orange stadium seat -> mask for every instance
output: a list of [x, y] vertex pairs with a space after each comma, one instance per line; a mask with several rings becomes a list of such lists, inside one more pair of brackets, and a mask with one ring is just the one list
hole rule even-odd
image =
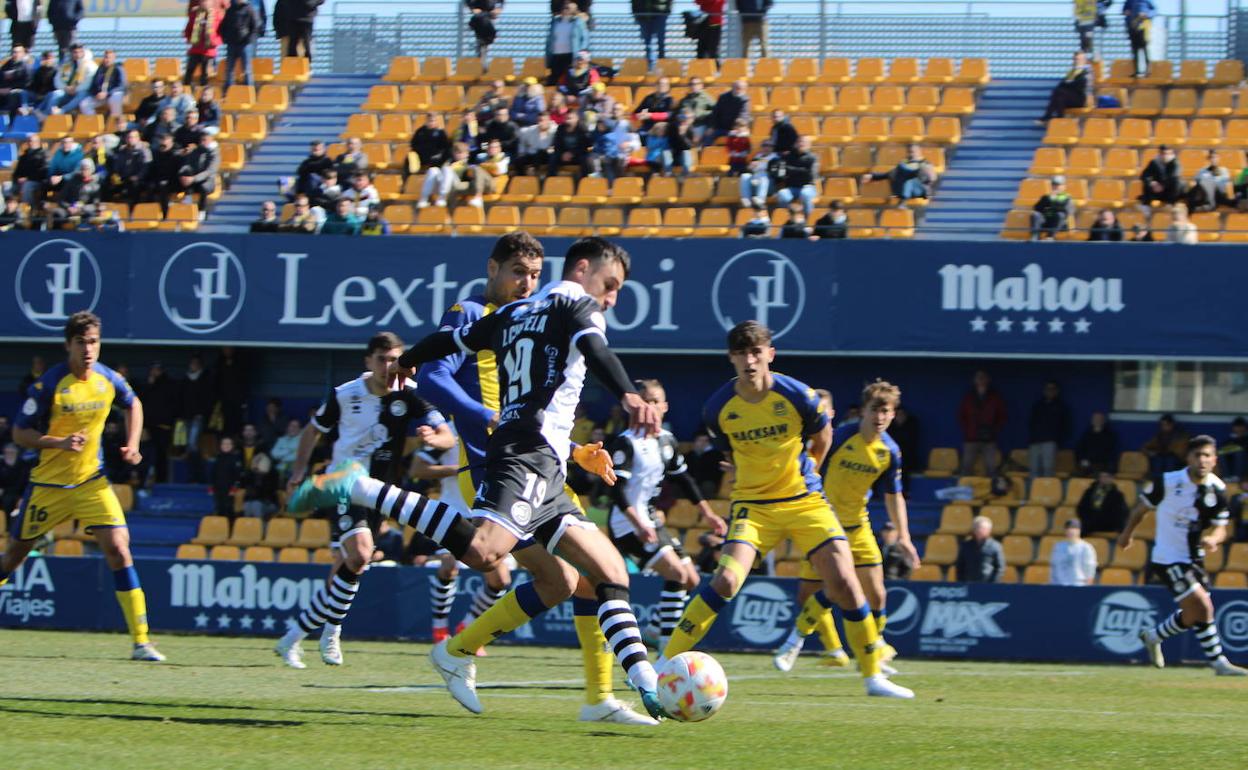
[[948, 58], [928, 58], [922, 75], [918, 82], [939, 85], [943, 85], [952, 82], [954, 78], [954, 69], [953, 60]]
[[577, 237], [589, 234], [592, 230], [589, 209], [578, 206], [560, 206], [556, 224], [550, 229], [549, 233], [554, 236]]

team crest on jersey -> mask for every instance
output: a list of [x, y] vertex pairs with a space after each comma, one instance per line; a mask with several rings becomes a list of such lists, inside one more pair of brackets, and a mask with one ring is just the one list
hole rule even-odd
[[877, 461], [882, 462], [888, 458], [889, 452], [887, 449], [877, 449], [875, 450], [875, 454]]
[[778, 401], [773, 404], [773, 408], [775, 416], [783, 416], [787, 414], [788, 409], [786, 403], [782, 401]]
[[338, 524], [339, 524], [339, 529], [345, 532], [351, 527], [352, 522], [352, 518], [348, 515], [344, 515], [340, 516]]
[[664, 444], [662, 448], [661, 453], [662, 457], [664, 461], [670, 461], [674, 455], [674, 451], [672, 446]]
[[625, 452], [622, 450], [617, 450], [613, 455], [613, 464], [617, 466], [623, 465], [626, 459]]
[[389, 409], [390, 414], [395, 417], [403, 417], [407, 412], [407, 404], [400, 400], [390, 402]]
[[518, 501], [512, 504], [510, 512], [511, 518], [519, 525], [523, 526], [528, 524], [532, 517], [532, 511], [531, 506], [526, 502], [522, 501]]
[[97, 393], [102, 394], [106, 391], [106, 383], [102, 380], [100, 380], [95, 383], [95, 389]]
[[729, 412], [724, 419], [729, 420], [735, 420], [740, 419], [738, 414], [734, 412]]
[[32, 398], [28, 398], [24, 403], [22, 409], [22, 413], [27, 416], [34, 416], [38, 410], [38, 405], [36, 399]]

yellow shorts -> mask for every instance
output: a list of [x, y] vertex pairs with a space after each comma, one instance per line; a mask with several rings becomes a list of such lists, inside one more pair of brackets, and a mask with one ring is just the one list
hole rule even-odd
[[[864, 522], [846, 529], [845, 534], [850, 546], [854, 565], [858, 568], [878, 566], [882, 565], [882, 555], [871, 527], [869, 523]], [[802, 559], [798, 577], [803, 580], [816, 581], [820, 579], [808, 560]]]
[[22, 540], [33, 540], [52, 530], [64, 521], [77, 520], [81, 529], [85, 530], [96, 527], [125, 527], [126, 522], [122, 507], [107, 478], [100, 477], [75, 488], [66, 488], [31, 485], [28, 497], [18, 515], [18, 538]]
[[760, 554], [767, 554], [786, 537], [791, 539], [796, 550], [805, 555], [815, 550], [829, 540], [845, 538], [845, 534], [827, 502], [821, 494], [815, 493], [797, 499], [771, 503], [733, 502], [727, 542], [740, 542], [749, 544]]

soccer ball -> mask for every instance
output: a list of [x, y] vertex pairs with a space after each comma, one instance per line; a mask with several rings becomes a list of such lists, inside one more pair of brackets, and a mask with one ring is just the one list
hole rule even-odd
[[726, 700], [728, 689], [727, 678], [720, 664], [712, 657], [704, 653], [692, 651], [679, 654], [668, 662], [658, 673], [658, 684], [657, 697], [662, 706], [674, 719], [684, 722], [696, 722], [708, 719], [718, 711]]

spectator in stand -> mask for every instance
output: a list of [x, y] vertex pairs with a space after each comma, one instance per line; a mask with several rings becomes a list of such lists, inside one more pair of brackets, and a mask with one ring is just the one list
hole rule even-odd
[[1153, 0], [1124, 0], [1123, 11], [1125, 25], [1131, 49], [1132, 59], [1135, 64], [1135, 76], [1140, 77], [1146, 74], [1150, 64], [1148, 46], [1151, 40], [1152, 19], [1156, 9]]
[[83, 46], [75, 43], [71, 48], [69, 59], [59, 66], [59, 79], [55, 85], [55, 89], [44, 102], [50, 109], [39, 111], [51, 114], [72, 113], [89, 94], [91, 81], [97, 69], [97, 65]]
[[801, 136], [794, 150], [782, 156], [783, 177], [776, 192], [776, 201], [783, 206], [788, 206], [793, 200], [800, 200], [806, 218], [811, 216], [817, 195], [817, 191], [814, 184], [819, 175], [818, 159], [811, 151], [812, 139], [808, 136]]
[[551, 120], [548, 113], [541, 112], [536, 124], [522, 128], [519, 133], [518, 148], [513, 165], [514, 175], [523, 175], [531, 172], [535, 174], [548, 167], [552, 156], [553, 143], [557, 134], [558, 128]]
[[1157, 433], [1140, 449], [1149, 458], [1151, 474], [1155, 476], [1183, 467], [1185, 463], [1186, 448], [1189, 438], [1188, 433], [1179, 426], [1172, 415], [1166, 414], [1159, 418]]
[[746, 223], [741, 226], [742, 237], [749, 238], [758, 238], [769, 237], [770, 233], [770, 219], [766, 209], [752, 209], [752, 214]]
[[279, 231], [281, 224], [277, 214], [277, 207], [275, 201], [266, 201], [262, 204], [260, 217], [251, 223], [249, 231], [253, 233], [275, 233]]
[[3, 447], [3, 453], [0, 457], [0, 516], [7, 522], [10, 514], [16, 515], [17, 504], [25, 492], [28, 484], [29, 474], [29, 467], [21, 461], [19, 448], [11, 441], [6, 440]]
[[1061, 586], [1085, 586], [1094, 584], [1097, 571], [1097, 557], [1094, 548], [1081, 538], [1081, 525], [1079, 519], [1068, 519], [1065, 524], [1065, 538], [1054, 545], [1050, 560], [1050, 584]]
[[259, 447], [264, 451], [269, 451], [276, 440], [284, 432], [287, 422], [286, 418], [282, 412], [282, 400], [275, 397], [267, 400], [265, 406], [264, 414], [257, 426]]
[[390, 235], [391, 231], [388, 221], [383, 218], [380, 205], [373, 205], [368, 211], [360, 227], [360, 234], [366, 236]]
[[348, 180], [358, 174], [366, 172], [369, 166], [368, 159], [362, 148], [362, 139], [358, 137], [350, 137], [347, 141], [346, 150], [335, 159], [335, 165], [339, 178], [343, 180]]
[[220, 166], [220, 151], [214, 136], [204, 136], [202, 142], [194, 147], [185, 157], [183, 167], [179, 170], [178, 183], [178, 190], [188, 196], [195, 194], [201, 220], [206, 210], [207, 198], [216, 188], [216, 180]]
[[699, 33], [697, 39], [695, 58], [706, 59], [714, 59], [718, 62], [720, 45], [724, 21], [724, 13], [726, 0], [694, 0], [698, 7], [705, 14], [705, 18], [699, 28]]
[[766, 15], [773, 4], [773, 0], [736, 0], [736, 7], [740, 17], [741, 33], [741, 55], [749, 59], [751, 42], [757, 40], [759, 44], [760, 57], [768, 57], [767, 38], [767, 26]]
[[895, 526], [891, 521], [883, 523], [880, 533], [880, 546], [885, 580], [908, 580], [913, 569], [913, 565], [908, 554], [898, 545], [898, 534]]
[[1223, 481], [1238, 482], [1248, 476], [1248, 420], [1242, 417], [1237, 417], [1231, 422], [1229, 438], [1221, 444], [1218, 451]]
[[713, 108], [703, 140], [704, 146], [710, 146], [718, 137], [729, 135], [738, 120], [743, 119], [748, 123], [751, 113], [751, 105], [748, 93], [748, 82], [742, 79], [734, 82], [730, 91], [721, 94]]
[[1199, 243], [1198, 226], [1188, 218], [1188, 210], [1186, 205], [1182, 203], [1176, 203], [1171, 209], [1171, 222], [1166, 232], [1166, 241], [1170, 243], [1193, 245]]
[[15, 230], [26, 230], [31, 229], [28, 219], [21, 209], [21, 201], [17, 196], [11, 195], [4, 199], [4, 205], [0, 213], [0, 232], [9, 232]]
[[655, 123], [668, 121], [674, 109], [674, 102], [672, 96], [670, 79], [662, 75], [658, 80], [655, 91], [648, 94], [640, 101], [635, 110], [634, 118], [642, 134], [647, 134]]
[[547, 175], [556, 175], [561, 166], [570, 165], [577, 166], [582, 174], [589, 174], [591, 161], [590, 150], [594, 140], [580, 123], [579, 113], [572, 111], [567, 114], [565, 121], [555, 132]]
[[652, 128], [645, 145], [646, 157], [646, 162], [651, 174], [657, 173], [663, 176], [671, 176], [673, 159], [667, 134], [668, 123], [664, 122], [658, 122]]
[[337, 200], [343, 196], [344, 192], [340, 184], [337, 170], [332, 167], [324, 171], [323, 175], [317, 178], [308, 191], [309, 201], [314, 210], [319, 208], [327, 211], [336, 207]]
[[184, 123], [174, 131], [174, 145], [181, 151], [185, 153], [202, 143], [206, 134], [203, 128], [199, 123], [199, 112], [195, 109], [187, 111]]
[[552, 121], [558, 126], [562, 125], [570, 111], [567, 104], [567, 96], [561, 92], [557, 90], [552, 94], [549, 111]]
[[1028, 453], [1030, 474], [1032, 478], [1045, 477], [1054, 477], [1056, 473], [1056, 458], [1058, 446], [1066, 440], [1070, 425], [1070, 410], [1061, 397], [1061, 389], [1057, 382], [1050, 380], [1044, 384], [1041, 398], [1033, 404], [1029, 419], [1029, 446]]
[[800, 203], [795, 201], [789, 204], [789, 219], [781, 228], [779, 237], [783, 239], [797, 239], [818, 240], [818, 236], [814, 235], [813, 231], [807, 223], [805, 214]]
[[469, 28], [473, 31], [476, 43], [476, 56], [486, 58], [489, 47], [496, 41], [497, 33], [495, 22], [501, 14], [503, 6], [503, 0], [466, 0], [471, 12], [471, 16], [468, 23]]
[[59, 50], [59, 60], [63, 62], [70, 54], [72, 46], [76, 44], [76, 35], [77, 27], [84, 16], [85, 12], [83, 0], [47, 0], [47, 18], [53, 29], [53, 33]]
[[775, 151], [782, 154], [788, 152], [796, 145], [798, 138], [798, 132], [786, 115], [783, 110], [775, 109], [772, 113], [773, 123], [769, 134], [769, 138]]
[[168, 107], [173, 107], [175, 111], [174, 121], [175, 125], [181, 125], [185, 120], [186, 113], [195, 108], [195, 101], [192, 95], [186, 92], [186, 86], [181, 82], [175, 80], [170, 83], [169, 94], [160, 104], [161, 109]]
[[558, 85], [572, 65], [574, 54], [579, 51], [586, 51], [589, 46], [589, 31], [586, 19], [578, 13], [578, 5], [573, 2], [563, 2], [559, 12], [552, 18], [548, 32], [545, 50], [546, 66], [549, 72], [546, 85]]
[[1139, 200], [1146, 205], [1156, 202], [1172, 206], [1183, 194], [1182, 171], [1173, 148], [1164, 144], [1159, 146], [1158, 155], [1146, 165], [1140, 176], [1143, 187], [1143, 191]]
[[247, 469], [241, 475], [239, 483], [244, 493], [243, 514], [248, 517], [266, 519], [278, 511], [277, 496], [278, 475], [274, 472], [272, 461], [268, 455], [259, 451], [253, 456]]
[[224, 15], [220, 28], [220, 35], [227, 48], [226, 65], [224, 80], [224, 92], [228, 94], [228, 89], [235, 79], [236, 64], [241, 64], [243, 85], [253, 85], [252, 54], [255, 45], [264, 28], [260, 13], [248, 0], [233, 0]]
[[54, 54], [49, 51], [43, 53], [38, 66], [33, 71], [25, 88], [10, 93], [6, 105], [11, 117], [35, 113], [41, 121], [49, 113], [54, 103], [60, 97], [56, 95], [59, 75], [59, 69]]
[[291, 41], [291, 30], [290, 19], [295, 0], [276, 0], [273, 6], [273, 11], [271, 20], [273, 31], [278, 43], [279, 51], [283, 56], [290, 49]]
[[221, 44], [220, 28], [223, 16], [223, 8], [218, 5], [217, 0], [190, 0], [188, 7], [188, 18], [183, 35], [189, 46], [183, 82], [190, 86], [197, 70], [199, 74], [199, 85], [206, 86], [210, 76], [210, 69], [214, 67], [218, 48]]
[[919, 418], [911, 413], [903, 406], [897, 406], [896, 415], [888, 431], [890, 435], [898, 445], [904, 459], [903, 466], [903, 487], [908, 494], [910, 474], [922, 473], [925, 469], [926, 462], [920, 451], [921, 424]]
[[1084, 530], [1096, 533], [1121, 533], [1131, 508], [1122, 492], [1117, 486], [1113, 475], [1107, 471], [1103, 471], [1098, 474], [1095, 482], [1087, 488], [1079, 501], [1076, 509]]
[[510, 158], [503, 150], [499, 139], [491, 139], [486, 146], [486, 151], [478, 156], [475, 163], [469, 168], [471, 195], [466, 204], [479, 208], [484, 206], [483, 195], [497, 192], [496, 178], [506, 176], [510, 166]]
[[405, 545], [402, 531], [390, 525], [389, 519], [383, 519], [380, 523], [377, 536], [374, 545], [374, 551], [371, 558], [371, 562], [381, 562], [393, 564], [402, 562]]
[[426, 116], [424, 124], [415, 130], [411, 140], [406, 170], [407, 175], [441, 166], [449, 156], [451, 143], [444, 126], [441, 114], [430, 111]]
[[1066, 231], [1075, 215], [1076, 207], [1073, 199], [1066, 189], [1066, 180], [1064, 176], [1058, 175], [1051, 178], [1050, 192], [1042, 197], [1033, 205], [1030, 239], [1041, 240], [1045, 238], [1054, 239], [1059, 231]]
[[132, 129], [126, 132], [124, 143], [114, 152], [109, 161], [106, 199], [114, 201], [123, 201], [132, 206], [139, 202], [143, 192], [144, 182], [152, 157], [150, 150], [142, 141], [138, 130]]
[[976, 461], [982, 458], [984, 475], [994, 475], [999, 465], [999, 450], [997, 442], [1007, 420], [1006, 406], [1004, 400], [996, 389], [992, 387], [988, 373], [981, 369], [974, 373], [972, 387], [966, 392], [959, 407], [958, 420], [964, 439], [961, 474], [965, 476], [975, 475]]
[[[597, 69], [591, 65], [589, 52], [581, 49], [576, 55], [572, 64], [563, 74], [557, 85], [559, 90], [567, 96], [577, 97], [603, 81]], [[602, 86], [605, 90], [605, 82]]]
[[199, 122], [204, 132], [216, 135], [220, 129], [220, 121], [221, 115], [219, 105], [215, 98], [215, 90], [211, 85], [202, 89], [195, 108], [198, 112]]
[[1219, 152], [1215, 149], [1210, 149], [1207, 154], [1207, 165], [1198, 170], [1188, 190], [1187, 201], [1190, 210], [1194, 212], [1214, 211], [1220, 206], [1234, 206], [1234, 199], [1231, 190], [1231, 178], [1228, 170], [1219, 164]]
[[543, 89], [535, 78], [529, 77], [524, 80], [511, 104], [510, 113], [512, 121], [521, 129], [537, 124], [540, 115], [545, 112], [545, 101]]
[[16, 113], [22, 104], [22, 93], [29, 87], [34, 71], [34, 61], [23, 45], [13, 44], [10, 56], [0, 63], [0, 105], [12, 114]]
[[693, 172], [692, 148], [696, 145], [696, 139], [693, 132], [693, 119], [690, 113], [683, 111], [676, 113], [675, 122], [669, 123], [666, 132], [668, 144], [673, 166], [680, 169], [680, 176], [684, 177]]
[[326, 0], [287, 0], [288, 15], [286, 21], [286, 28], [290, 35], [286, 55], [291, 57], [300, 56], [310, 60], [312, 56], [312, 44], [314, 22], [320, 6]]
[[631, 0], [632, 13], [639, 27], [645, 50], [645, 56], [651, 73], [657, 69], [657, 59], [666, 58], [666, 25], [672, 9], [672, 0]]
[[465, 143], [468, 147], [471, 154], [481, 149], [483, 129], [478, 120], [476, 110], [469, 110], [464, 113], [454, 140]]
[[728, 152], [729, 168], [730, 175], [739, 175], [744, 173], [749, 166], [752, 148], [749, 129], [747, 121], [739, 118], [728, 136], [726, 142], [726, 148]]
[[100, 184], [95, 172], [95, 165], [91, 160], [81, 159], [77, 172], [66, 176], [56, 195], [55, 204], [49, 209], [52, 227], [58, 227], [67, 223], [77, 224], [94, 216], [100, 201]]
[[48, 166], [47, 191], [58, 192], [68, 177], [79, 171], [84, 157], [83, 149], [72, 136], [64, 136], [61, 140], [58, 148], [53, 154]]
[[706, 432], [700, 430], [694, 437], [692, 450], [685, 456], [691, 475], [697, 483], [704, 497], [710, 499], [719, 498], [719, 488], [725, 470], [720, 465], [725, 459], [723, 453], [715, 447]]
[[156, 483], [167, 481], [170, 451], [172, 447], [174, 430], [179, 415], [183, 385], [168, 375], [160, 362], [155, 362], [149, 368], [146, 381], [137, 388], [144, 405], [144, 423], [151, 435], [154, 452], [149, 458], [152, 462]]
[[688, 112], [692, 117], [693, 133], [694, 139], [700, 142], [704, 133], [709, 125], [715, 104], [704, 88], [704, 80], [699, 77], [695, 77], [690, 80], [689, 91], [681, 99], [677, 105], [676, 109], [681, 112]]
[[1114, 211], [1110, 209], [1102, 209], [1098, 213], [1089, 230], [1088, 241], [1097, 242], [1119, 242], [1123, 240], [1123, 230]]
[[360, 174], [352, 178], [351, 188], [343, 193], [342, 199], [349, 200], [352, 205], [352, 209], [358, 222], [363, 220], [370, 208], [381, 204], [378, 191], [367, 174]]
[[613, 182], [616, 177], [628, 169], [632, 152], [641, 146], [639, 136], [631, 130], [631, 125], [625, 116], [615, 122], [614, 126], [609, 128], [607, 123], [603, 123], [595, 136], [592, 160], [595, 170]]
[[498, 141], [503, 152], [510, 157], [515, 157], [518, 145], [519, 127], [510, 118], [510, 111], [505, 105], [495, 109], [492, 119], [486, 125], [483, 134], [484, 142]]
[[1005, 565], [1004, 553], [999, 542], [992, 537], [992, 520], [984, 516], [978, 516], [973, 520], [971, 534], [961, 542], [955, 566], [955, 579], [959, 582], [974, 582], [995, 583], [1001, 581]]
[[1062, 117], [1067, 109], [1083, 108], [1091, 103], [1093, 83], [1093, 78], [1087, 55], [1082, 51], [1077, 51], [1073, 56], [1072, 67], [1064, 77], [1054, 88], [1042, 117], [1038, 122], [1043, 123], [1055, 117]]
[[290, 419], [287, 423], [285, 432], [275, 440], [269, 454], [276, 465], [276, 470], [283, 479], [288, 475], [291, 466], [296, 459], [302, 426], [298, 419]]
[[339, 199], [333, 213], [329, 214], [320, 229], [320, 234], [335, 235], [359, 235], [360, 221], [350, 200], [344, 197]]
[[165, 81], [161, 79], [151, 81], [151, 92], [141, 100], [135, 110], [135, 125], [143, 127], [155, 120], [160, 110], [160, 105], [166, 98]]
[[[600, 81], [595, 83], [578, 98], [579, 104], [579, 111], [584, 119], [590, 113], [596, 113], [597, 117], [605, 123], [607, 118], [617, 118], [623, 116], [622, 105], [617, 104], [606, 92], [606, 86], [605, 82]], [[608, 123], [608, 127], [614, 124]]]
[[500, 79], [494, 79], [489, 87], [480, 97], [474, 107], [480, 121], [488, 123], [498, 108], [509, 106], [510, 102], [504, 81]]
[[845, 239], [848, 234], [848, 217], [840, 200], [833, 200], [828, 209], [815, 223], [814, 234], [820, 239]]
[[452, 146], [450, 156], [442, 165], [428, 168], [423, 184], [421, 193], [416, 205], [418, 209], [428, 207], [431, 196], [435, 200], [435, 206], [446, 207], [452, 193], [463, 193], [468, 189], [469, 147], [465, 142], [457, 142]]
[[1094, 54], [1095, 32], [1097, 28], [1106, 29], [1108, 25], [1106, 13], [1112, 4], [1113, 0], [1096, 0], [1095, 5], [1089, 5], [1085, 3], [1076, 3], [1075, 10], [1075, 27], [1080, 43], [1080, 49], [1090, 57], [1097, 58]]
[[1090, 424], [1078, 441], [1075, 448], [1076, 460], [1081, 475], [1091, 475], [1104, 471], [1111, 472], [1116, 467], [1118, 454], [1118, 441], [1116, 433], [1109, 424], [1106, 415], [1102, 412], [1094, 412], [1090, 419]]
[[316, 215], [312, 213], [308, 195], [298, 194], [294, 201], [294, 209], [290, 217], [281, 226], [281, 232], [304, 234], [311, 234], [316, 232], [319, 226]]
[[243, 469], [243, 462], [240, 454], [236, 451], [234, 439], [229, 435], [221, 436], [219, 450], [213, 464], [212, 475], [212, 484], [215, 514], [226, 517], [232, 521], [235, 515], [233, 495], [241, 480]]
[[43, 191], [49, 176], [49, 161], [46, 150], [38, 134], [31, 133], [13, 169], [12, 181], [14, 190], [22, 202], [32, 206], [43, 199]]
[[80, 104], [81, 113], [88, 115], [95, 114], [97, 106], [107, 104], [111, 118], [117, 119], [121, 117], [127, 86], [127, 78], [123, 67], [116, 59], [114, 50], [106, 50], [100, 63]]
[[30, 387], [41, 378], [46, 371], [46, 361], [41, 355], [33, 355], [28, 370], [21, 379], [17, 392], [19, 397], [24, 398], [28, 395]]
[[324, 142], [317, 141], [311, 143], [309, 156], [300, 163], [296, 173], [296, 181], [294, 189], [296, 193], [306, 193], [312, 188], [314, 184], [318, 184], [325, 171], [334, 167], [334, 162], [326, 155], [326, 146]]
[[152, 160], [148, 167], [144, 185], [144, 194], [147, 199], [153, 201], [166, 201], [177, 183], [178, 173], [183, 164], [183, 157], [174, 146], [172, 133], [160, 133], [153, 144]]
[[166, 135], [174, 139], [178, 126], [175, 107], [167, 106], [159, 111], [156, 118], [143, 129], [140, 135], [149, 146], [157, 146], [161, 137]]
[[29, 50], [33, 47], [40, 15], [39, 0], [5, 0], [5, 13], [10, 22], [10, 35], [12, 44]]

